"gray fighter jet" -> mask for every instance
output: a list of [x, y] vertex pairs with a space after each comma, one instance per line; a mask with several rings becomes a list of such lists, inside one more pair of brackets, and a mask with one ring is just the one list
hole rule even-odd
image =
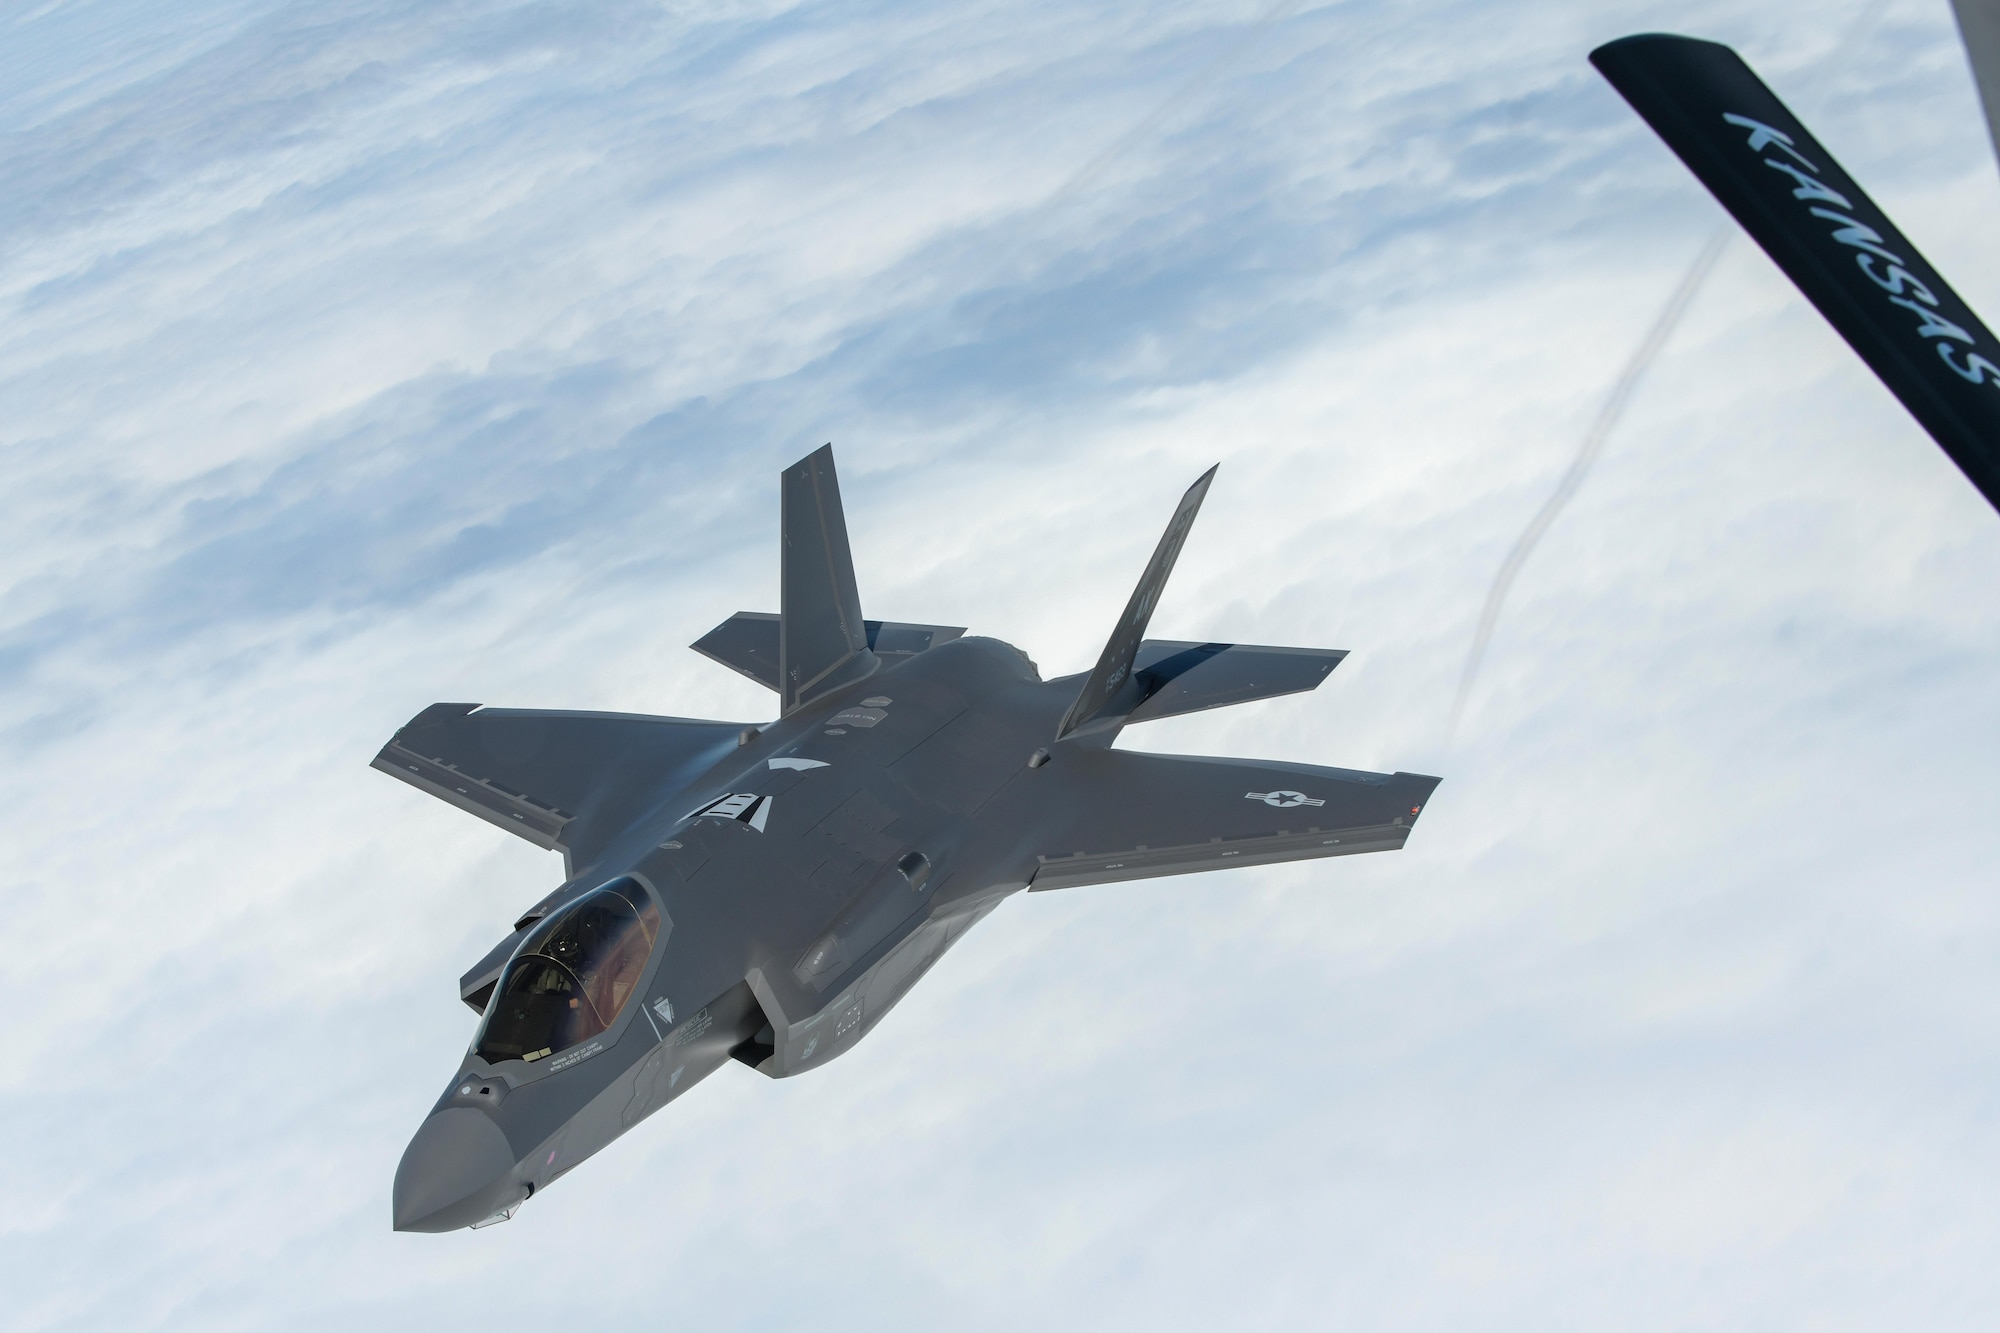
[[777, 1079], [815, 1068], [852, 1048], [969, 927], [1014, 893], [1401, 848], [1439, 778], [1247, 760], [1154, 755], [1111, 748], [1125, 724], [1314, 689], [1345, 652], [1145, 639], [1146, 626], [1216, 470], [1187, 491], [1092, 672], [1045, 681], [1020, 649], [952, 627], [863, 620], [829, 445], [783, 473], [781, 612], [736, 614], [692, 646], [779, 694], [779, 719], [763, 725], [642, 715], [433, 704], [396, 733], [372, 766], [565, 857], [566, 879], [461, 979], [461, 999], [482, 1017], [469, 1051], [401, 1159], [393, 1189], [396, 1229], [439, 1232], [505, 1220], [530, 1196], [732, 1059]]

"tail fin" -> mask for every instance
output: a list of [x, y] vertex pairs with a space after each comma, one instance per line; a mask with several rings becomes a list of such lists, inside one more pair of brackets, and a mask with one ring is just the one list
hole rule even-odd
[[808, 702], [870, 673], [878, 665], [867, 641], [830, 443], [786, 470], [782, 476], [782, 560], [779, 653], [781, 714], [790, 714]]
[[1103, 729], [1091, 724], [1103, 722], [1115, 728], [1139, 701], [1133, 666], [1152, 613], [1220, 464], [1204, 473], [1184, 495], [1102, 653], [1076, 699], [1057, 728], [1056, 741], [1082, 731]]

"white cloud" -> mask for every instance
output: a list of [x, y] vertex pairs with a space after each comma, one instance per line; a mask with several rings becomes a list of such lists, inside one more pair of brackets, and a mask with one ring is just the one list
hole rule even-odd
[[[1455, 751], [1441, 753], [1444, 717], [1484, 587], [1717, 211], [1581, 60], [1595, 41], [1666, 25], [1738, 43], [1976, 306], [1995, 308], [1994, 165], [1945, 9], [1892, 2], [1871, 37], [1829, 57], [1847, 10], [1347, 3], [1282, 13], [1239, 48], [1265, 5], [897, 8], [340, 4], [49, 5], [0, 20], [0, 484], [5, 986], [17, 1001], [0, 1103], [11, 1141], [0, 1262], [20, 1328], [422, 1326], [471, 1317], [739, 1326], [1971, 1326], [1992, 1301], [1994, 1011], [1995, 517], [1747, 242], [1737, 241], [1513, 595]], [[776, 469], [835, 439], [869, 613], [962, 622], [1022, 644], [1050, 675], [1088, 663], [1182, 486], [1213, 460], [1225, 465], [1154, 627], [1159, 633], [1353, 648], [1315, 695], [1134, 729], [1126, 744], [1444, 772], [1448, 780], [1403, 854], [1036, 896], [998, 911], [852, 1056], [785, 1084], [728, 1069], [494, 1230], [435, 1239], [388, 1232], [393, 1165], [471, 1028], [452, 983], [556, 873], [555, 861], [365, 770], [387, 732], [433, 698], [760, 718], [768, 698], [680, 646], [775, 593]]]

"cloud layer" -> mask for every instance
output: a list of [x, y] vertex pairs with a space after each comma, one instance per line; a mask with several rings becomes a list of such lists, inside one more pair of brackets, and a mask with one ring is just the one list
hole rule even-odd
[[[0, 17], [0, 528], [10, 535], [0, 620], [7, 992], [18, 999], [0, 1106], [11, 1141], [0, 1264], [19, 1328], [431, 1327], [455, 1319], [841, 1328], [1980, 1326], [1992, 1307], [2000, 921], [1992, 889], [2000, 523], [1749, 243], [1733, 243], [1578, 496], [1521, 573], [1452, 752], [1443, 727], [1482, 594], [1718, 212], [1582, 61], [1600, 40], [1666, 26], [1736, 43], [1977, 308], [2000, 309], [1995, 166], [1945, 6], [1386, 5], [959, 6], [76, 3]], [[1315, 695], [1134, 729], [1125, 745], [1443, 772], [1439, 796], [1404, 854], [1037, 896], [998, 911], [856, 1053], [783, 1084], [727, 1070], [496, 1229], [444, 1238], [388, 1232], [393, 1164], [470, 1033], [453, 981], [559, 873], [555, 861], [365, 769], [386, 734], [434, 698], [762, 719], [769, 697], [682, 648], [727, 613], [776, 603], [776, 470], [834, 439], [869, 614], [967, 624], [1023, 645], [1050, 675], [1089, 663], [1180, 490], [1211, 461], [1225, 464], [1154, 626], [1158, 633], [1354, 649]]]

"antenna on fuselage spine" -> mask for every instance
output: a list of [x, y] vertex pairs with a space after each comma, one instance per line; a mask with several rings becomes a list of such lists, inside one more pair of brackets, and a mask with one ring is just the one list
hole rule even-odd
[[817, 698], [872, 673], [879, 664], [868, 644], [830, 443], [799, 461], [782, 474], [781, 559], [781, 604], [779, 648], [781, 715], [788, 715]]

